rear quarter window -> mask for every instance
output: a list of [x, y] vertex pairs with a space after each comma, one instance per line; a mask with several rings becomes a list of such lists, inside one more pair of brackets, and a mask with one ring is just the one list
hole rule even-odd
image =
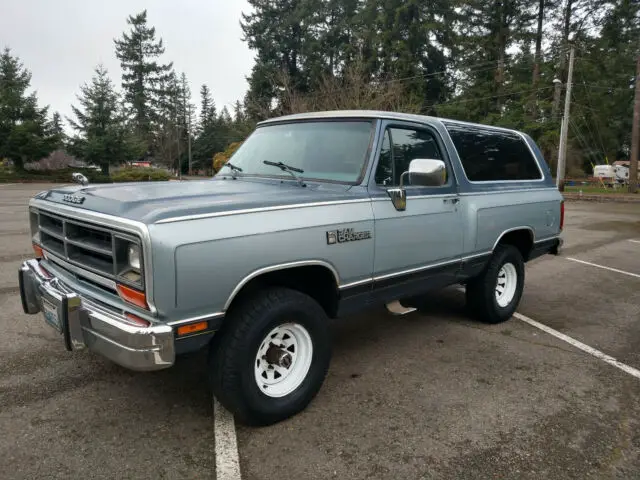
[[520, 135], [512, 132], [487, 129], [481, 127], [446, 123], [445, 125], [455, 146], [468, 180], [473, 182], [490, 181], [511, 181], [538, 180], [542, 179], [542, 174], [532, 153], [525, 141]]

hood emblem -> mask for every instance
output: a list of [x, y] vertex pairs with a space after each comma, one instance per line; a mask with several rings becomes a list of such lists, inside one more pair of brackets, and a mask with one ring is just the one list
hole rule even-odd
[[85, 201], [85, 197], [77, 195], [68, 194], [64, 194], [62, 201], [75, 204], [81, 204]]

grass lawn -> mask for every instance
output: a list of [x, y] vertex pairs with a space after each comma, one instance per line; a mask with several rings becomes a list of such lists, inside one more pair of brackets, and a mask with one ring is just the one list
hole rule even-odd
[[581, 190], [583, 194], [629, 194], [628, 188], [627, 186], [623, 186], [616, 188], [606, 188], [599, 186], [584, 185], [584, 186], [577, 185], [575, 186], [565, 186], [564, 191], [568, 193], [579, 193]]

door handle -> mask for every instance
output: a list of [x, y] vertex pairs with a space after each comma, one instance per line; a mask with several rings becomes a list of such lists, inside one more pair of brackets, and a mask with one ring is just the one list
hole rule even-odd
[[444, 201], [442, 202], [446, 203], [457, 204], [459, 202], [459, 198], [452, 198], [448, 199], [446, 198], [442, 200]]

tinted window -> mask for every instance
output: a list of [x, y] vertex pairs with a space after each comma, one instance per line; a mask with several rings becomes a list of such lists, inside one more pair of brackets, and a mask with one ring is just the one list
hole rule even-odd
[[540, 180], [541, 173], [530, 151], [523, 138], [514, 133], [501, 131], [466, 125], [446, 124], [447, 129], [457, 150], [467, 177], [471, 181]]
[[[359, 179], [363, 171], [372, 131], [372, 121], [352, 121], [309, 122], [269, 125], [257, 128], [245, 141], [230, 159], [231, 163], [242, 168], [242, 174], [291, 178], [288, 174], [276, 167], [265, 165], [263, 161], [280, 162], [304, 170], [302, 177], [308, 180], [325, 180], [354, 183]], [[220, 172], [229, 174], [229, 170], [225, 168]]]
[[410, 162], [415, 159], [443, 159], [434, 136], [429, 131], [403, 128], [387, 128], [384, 137], [378, 165], [375, 176], [377, 185], [396, 186], [400, 184], [400, 177], [402, 173], [408, 171]]

